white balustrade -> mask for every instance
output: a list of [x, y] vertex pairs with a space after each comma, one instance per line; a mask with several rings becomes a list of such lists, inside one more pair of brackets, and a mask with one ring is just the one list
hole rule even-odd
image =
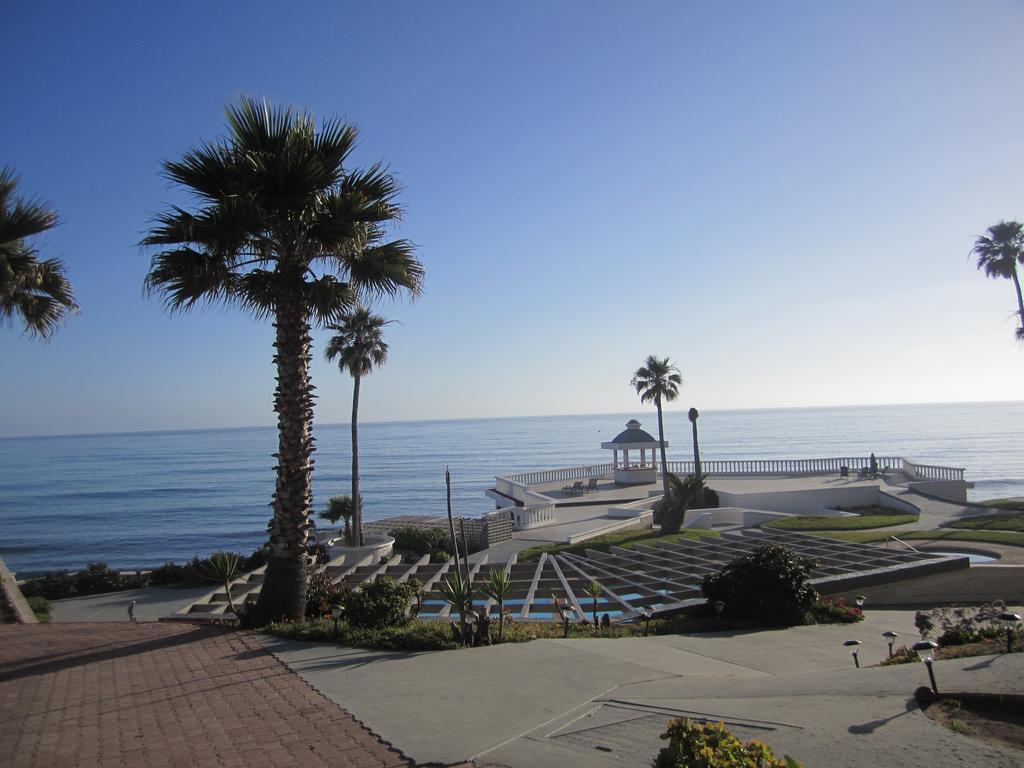
[[508, 508], [512, 515], [513, 525], [513, 530], [520, 531], [555, 523], [555, 503], [549, 503], [530, 506]]
[[[702, 473], [711, 476], [741, 476], [838, 474], [845, 466], [852, 474], [871, 466], [871, 457], [830, 457], [803, 459], [711, 460], [702, 461]], [[601, 464], [522, 473], [496, 478], [496, 490], [516, 499], [530, 501], [528, 487], [551, 482], [584, 479], [609, 475], [613, 470], [613, 464]], [[879, 470], [902, 471], [915, 480], [963, 480], [965, 470], [961, 468], [919, 464], [898, 456], [875, 456], [875, 465]], [[668, 461], [668, 472], [683, 475], [694, 473], [694, 463], [690, 461]], [[659, 474], [662, 466], [657, 462]]]

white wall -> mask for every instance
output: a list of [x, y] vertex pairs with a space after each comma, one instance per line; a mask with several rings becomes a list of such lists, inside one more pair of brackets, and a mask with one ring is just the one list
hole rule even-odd
[[969, 568], [924, 576], [856, 590], [850, 593], [822, 593], [827, 596], [834, 597], [845, 596], [847, 604], [852, 604], [854, 596], [861, 594], [867, 598], [866, 611], [872, 607], [900, 605], [919, 605], [923, 607], [953, 603], [988, 602], [998, 599], [1006, 600], [1008, 604], [1021, 604], [1024, 600], [1024, 565], [995, 565], [973, 565]]
[[879, 488], [874, 485], [862, 485], [837, 488], [766, 492], [753, 492], [747, 493], [718, 491], [721, 506], [748, 508], [805, 515], [820, 514], [824, 508], [867, 506], [878, 502]]

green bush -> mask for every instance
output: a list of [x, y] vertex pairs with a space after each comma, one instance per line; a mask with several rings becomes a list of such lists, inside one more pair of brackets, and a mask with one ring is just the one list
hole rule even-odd
[[47, 573], [42, 576], [26, 580], [21, 587], [21, 591], [26, 598], [39, 596], [52, 600], [64, 599], [77, 596], [78, 592], [76, 576], [66, 571], [56, 571]]
[[85, 570], [79, 572], [76, 576], [77, 594], [82, 595], [87, 595], [118, 591], [125, 588], [125, 579], [120, 573], [112, 569], [104, 562], [88, 563]]
[[332, 606], [341, 602], [346, 588], [333, 582], [330, 576], [325, 572], [314, 572], [310, 574], [307, 589], [305, 614], [307, 618], [312, 619], [331, 615]]
[[26, 599], [27, 604], [36, 616], [40, 623], [49, 623], [51, 619], [51, 611], [52, 607], [50, 601], [44, 597], [37, 595]]
[[341, 622], [336, 636], [332, 619], [320, 618], [297, 623], [282, 622], [269, 625], [262, 630], [270, 634], [290, 639], [308, 641], [335, 641], [342, 645], [369, 649], [419, 651], [450, 650], [457, 647], [448, 623], [433, 621], [413, 621], [405, 625], [374, 629], [354, 626], [347, 621]]
[[422, 556], [439, 552], [445, 552], [450, 555], [454, 553], [451, 537], [448, 532], [438, 528], [421, 528], [414, 526], [402, 526], [389, 531], [389, 535], [395, 538], [395, 548]]
[[844, 600], [841, 596], [838, 601], [834, 601], [829, 598], [823, 598], [816, 601], [805, 614], [805, 624], [855, 623], [864, 619], [863, 613], [860, 608], [846, 605]]
[[702, 582], [702, 591], [709, 603], [720, 600], [725, 602], [723, 615], [735, 618], [749, 619], [766, 626], [789, 626], [803, 623], [805, 614], [818, 597], [810, 582], [811, 570], [817, 566], [816, 561], [799, 555], [789, 547], [775, 544], [761, 544], [752, 553], [737, 558], [726, 565], [720, 573], [706, 575]]
[[724, 723], [702, 723], [684, 718], [669, 720], [666, 732], [661, 735], [661, 739], [669, 741], [669, 745], [661, 749], [652, 764], [654, 768], [740, 768], [748, 766], [752, 768], [800, 768], [801, 764], [789, 757], [778, 759], [767, 745], [759, 741], [742, 742], [725, 727]]
[[[174, 584], [184, 586], [201, 586], [206, 585], [210, 582], [206, 575], [211, 563], [211, 558], [201, 558], [196, 556], [182, 565], [169, 561], [151, 571], [149, 578], [150, 583], [165, 585]], [[265, 564], [268, 557], [266, 544], [245, 557], [235, 554], [239, 559], [239, 571], [243, 573], [251, 571]]]
[[662, 535], [678, 533], [684, 520], [685, 514], [706, 482], [705, 478], [689, 475], [684, 479], [672, 473], [668, 473], [668, 494], [660, 499], [653, 507], [653, 516], [656, 525], [660, 525]]
[[763, 524], [762, 527], [794, 531], [864, 530], [888, 527], [918, 522], [918, 514], [869, 514], [860, 516], [849, 517], [814, 515], [780, 518]]
[[412, 617], [410, 610], [410, 603], [418, 598], [421, 592], [421, 586], [418, 581], [412, 580], [400, 583], [389, 577], [380, 577], [371, 582], [365, 583], [357, 590], [344, 590], [339, 597], [347, 623], [356, 628], [377, 629], [402, 626], [408, 623]]

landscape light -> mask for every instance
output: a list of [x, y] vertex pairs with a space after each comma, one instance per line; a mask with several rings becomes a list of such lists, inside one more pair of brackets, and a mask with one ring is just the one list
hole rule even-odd
[[998, 616], [998, 620], [1004, 625], [1006, 633], [1007, 653], [1012, 653], [1012, 641], [1013, 633], [1020, 624], [1021, 620], [1021, 615], [1007, 611], [1005, 611]]
[[570, 623], [575, 616], [575, 608], [571, 606], [567, 606], [561, 610], [564, 624], [564, 637], [568, 638], [569, 629]]
[[883, 637], [887, 639], [888, 645], [888, 656], [891, 658], [893, 654], [893, 647], [895, 639], [898, 637], [898, 633], [894, 631], [887, 631], [883, 633]]
[[844, 642], [843, 646], [851, 648], [851, 654], [855, 662], [855, 667], [859, 669], [859, 663], [858, 648], [861, 644], [861, 641], [856, 639], [849, 639]]
[[863, 595], [859, 595], [855, 597], [855, 603], [858, 608], [863, 608], [867, 598]]
[[334, 624], [334, 635], [336, 642], [339, 635], [339, 623], [344, 611], [344, 606], [336, 604], [331, 607], [331, 614]]
[[929, 640], [923, 640], [916, 643], [912, 646], [912, 650], [916, 652], [920, 660], [924, 662], [927, 668], [933, 692], [938, 697], [938, 692], [933, 670], [933, 658], [935, 650], [939, 647], [936, 642]]
[[716, 614], [716, 621], [720, 621], [723, 612], [725, 607], [725, 602], [721, 600], [717, 600], [712, 604]]
[[650, 610], [646, 607], [641, 607], [638, 612], [644, 622], [644, 637], [648, 636], [649, 630], [649, 623], [652, 615]]

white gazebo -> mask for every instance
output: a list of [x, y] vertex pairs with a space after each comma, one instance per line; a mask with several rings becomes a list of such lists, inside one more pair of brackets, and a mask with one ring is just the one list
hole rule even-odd
[[[657, 452], [663, 444], [641, 428], [641, 423], [634, 419], [626, 423], [626, 428], [611, 441], [602, 443], [601, 448], [613, 450], [613, 482], [629, 485], [649, 484], [657, 481]], [[634, 452], [634, 461], [630, 461], [630, 451]], [[669, 447], [666, 440], [664, 446]], [[635, 460], [638, 454], [639, 462]]]

